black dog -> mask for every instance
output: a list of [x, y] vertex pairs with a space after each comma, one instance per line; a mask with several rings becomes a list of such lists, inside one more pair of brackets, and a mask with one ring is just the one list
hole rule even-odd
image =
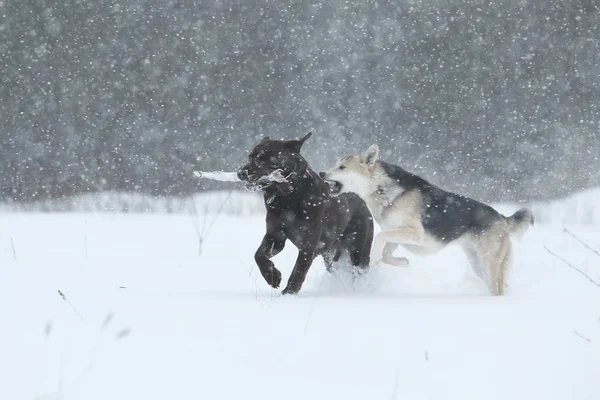
[[[319, 255], [323, 256], [328, 272], [334, 271], [334, 263], [338, 262], [343, 251], [348, 253], [355, 271], [362, 274], [368, 270], [374, 230], [372, 216], [365, 202], [353, 193], [346, 193], [336, 197], [330, 196], [329, 187], [309, 166], [307, 162], [299, 153], [303, 143], [312, 135], [312, 131], [299, 140], [272, 140], [268, 138], [263, 139], [249, 154], [249, 162], [238, 170], [238, 176], [249, 188], [262, 190], [267, 213], [266, 218], [266, 233], [255, 255], [255, 261], [268, 284], [275, 288], [279, 288], [282, 278], [281, 273], [270, 259], [282, 251], [288, 238], [298, 248], [299, 252], [296, 262], [283, 294], [295, 294], [299, 292], [312, 262]], [[265, 178], [275, 175], [281, 178], [270, 180]]]

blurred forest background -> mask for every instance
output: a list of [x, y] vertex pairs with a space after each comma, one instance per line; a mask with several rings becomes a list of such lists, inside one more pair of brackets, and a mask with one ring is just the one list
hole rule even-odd
[[154, 195], [182, 195], [225, 186], [197, 181], [191, 170], [232, 170], [245, 161], [249, 149], [262, 137], [291, 138], [315, 131], [303, 153], [316, 171], [330, 166], [343, 154], [360, 151], [376, 141], [383, 150], [383, 157], [448, 189], [488, 201], [527, 201], [559, 197], [600, 184], [600, 6], [596, 0], [472, 0], [320, 1], [210, 0], [188, 1], [158, 0], [0, 0], [0, 200], [27, 201], [111, 190], [143, 192]]

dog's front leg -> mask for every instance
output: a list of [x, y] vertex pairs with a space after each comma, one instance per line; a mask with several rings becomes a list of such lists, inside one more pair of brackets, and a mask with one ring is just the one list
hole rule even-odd
[[[321, 222], [323, 218], [325, 208], [320, 201], [315, 201], [306, 219], [312, 222], [310, 224], [311, 229], [308, 229], [301, 242], [297, 247], [299, 251], [297, 259], [285, 289], [283, 290], [282, 294], [297, 294], [300, 290], [305, 279], [308, 271], [313, 261], [317, 254], [317, 249], [320, 239], [322, 231]], [[320, 221], [316, 225], [313, 221]]]
[[267, 232], [255, 254], [255, 261], [259, 268], [262, 275], [268, 284], [274, 288], [279, 288], [282, 277], [281, 272], [275, 268], [274, 263], [270, 259], [282, 251], [285, 245], [286, 238], [283, 233], [279, 233]]
[[[394, 245], [408, 244], [413, 245], [421, 245], [424, 239], [424, 233], [422, 228], [408, 226], [382, 231], [375, 236], [374, 243], [372, 247], [371, 267], [382, 261], [386, 262], [386, 260], [390, 257], [394, 247]], [[406, 259], [398, 259], [401, 260], [406, 260], [405, 262], [399, 260], [398, 265], [407, 265], [408, 263]]]
[[282, 294], [297, 294], [300, 290], [305, 279], [308, 271], [315, 257], [315, 246], [311, 246], [300, 248], [296, 262], [289, 279], [286, 288], [283, 290]]
[[394, 266], [407, 266], [409, 263], [407, 258], [403, 257], [395, 257], [393, 254], [394, 251], [399, 245], [395, 243], [387, 242], [384, 246], [383, 250], [382, 261], [387, 264]]

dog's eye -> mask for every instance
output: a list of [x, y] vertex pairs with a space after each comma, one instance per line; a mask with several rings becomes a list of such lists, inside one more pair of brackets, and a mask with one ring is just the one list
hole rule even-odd
[[274, 164], [269, 164], [268, 167], [270, 169], [278, 169], [279, 167], [278, 165]]
[[341, 170], [345, 169], [346, 167], [344, 165], [340, 165], [338, 168]]

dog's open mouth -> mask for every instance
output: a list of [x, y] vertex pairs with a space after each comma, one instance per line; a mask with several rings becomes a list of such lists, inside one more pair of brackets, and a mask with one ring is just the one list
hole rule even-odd
[[326, 184], [329, 186], [331, 195], [332, 194], [335, 195], [340, 193], [342, 189], [342, 185], [339, 181], [331, 180], [325, 180]]

